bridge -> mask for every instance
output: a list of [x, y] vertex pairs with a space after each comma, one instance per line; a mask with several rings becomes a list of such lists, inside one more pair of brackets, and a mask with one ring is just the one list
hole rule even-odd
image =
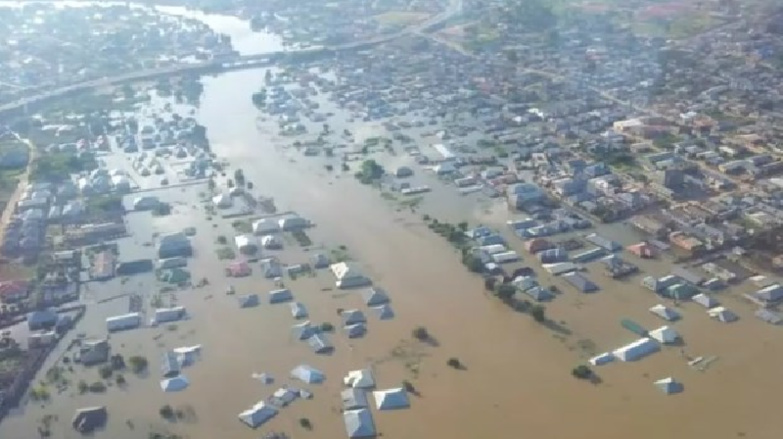
[[438, 27], [462, 11], [462, 0], [450, 0], [449, 6], [442, 12], [420, 23], [391, 34], [382, 35], [370, 40], [349, 43], [333, 46], [325, 46], [293, 51], [282, 51], [256, 55], [232, 56], [203, 62], [183, 64], [161, 68], [139, 71], [110, 77], [106, 77], [75, 83], [55, 89], [36, 93], [13, 102], [0, 105], [0, 116], [18, 113], [30, 107], [42, 104], [56, 98], [87, 91], [99, 87], [115, 85], [189, 73], [201, 74], [215, 72], [255, 68], [287, 62], [310, 59], [317, 56], [327, 56], [342, 52], [365, 50], [410, 34], [426, 32]]

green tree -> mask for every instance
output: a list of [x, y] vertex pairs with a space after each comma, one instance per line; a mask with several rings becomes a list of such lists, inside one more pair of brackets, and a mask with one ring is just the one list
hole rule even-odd
[[144, 372], [148, 367], [148, 361], [146, 357], [140, 356], [131, 356], [128, 360], [132, 371], [137, 374]]
[[531, 310], [531, 314], [535, 321], [539, 322], [540, 323], [545, 321], [546, 319], [545, 309], [544, 306], [538, 304], [533, 306]]
[[501, 284], [496, 287], [496, 294], [501, 300], [506, 301], [511, 300], [516, 292], [516, 287], [510, 284]]

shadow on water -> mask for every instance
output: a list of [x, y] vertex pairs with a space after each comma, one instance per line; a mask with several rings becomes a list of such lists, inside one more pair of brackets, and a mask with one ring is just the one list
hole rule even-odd
[[552, 331], [562, 335], [571, 335], [573, 332], [562, 324], [556, 321], [547, 319], [542, 324], [543, 326]]

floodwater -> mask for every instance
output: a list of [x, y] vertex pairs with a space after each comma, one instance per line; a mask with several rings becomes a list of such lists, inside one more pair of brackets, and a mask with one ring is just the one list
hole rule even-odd
[[[713, 321], [695, 304], [682, 305], [683, 321], [674, 325], [687, 341], [683, 348], [669, 348], [637, 363], [611, 364], [596, 370], [604, 382], [596, 386], [573, 378], [570, 370], [591, 354], [612, 349], [635, 339], [618, 324], [621, 318], [632, 318], [649, 327], [660, 323], [646, 310], [658, 300], [638, 286], [639, 277], [625, 282], [608, 281], [593, 264], [588, 274], [603, 290], [586, 296], [542, 275], [543, 284], [554, 282], [564, 291], [546, 309], [556, 328], [544, 327], [488, 297], [479, 278], [463, 270], [453, 249], [422, 224], [421, 214], [501, 225], [509, 215], [499, 203], [485, 203], [479, 209], [449, 189], [436, 188], [414, 214], [382, 199], [376, 189], [359, 185], [350, 174], [324, 171], [322, 159], [306, 159], [272, 136], [249, 99], [263, 84], [263, 71], [240, 71], [204, 79], [205, 91], [198, 117], [207, 126], [214, 153], [242, 169], [257, 193], [274, 197], [280, 210], [294, 210], [317, 223], [310, 236], [326, 250], [343, 244], [377, 284], [389, 291], [397, 318], [380, 323], [370, 312], [367, 337], [350, 341], [338, 332], [331, 337], [337, 349], [331, 356], [317, 356], [301, 343], [291, 340], [288, 327], [294, 323], [285, 304], [242, 310], [224, 292], [223, 264], [211, 253], [216, 237], [232, 233], [224, 221], [204, 219], [197, 193], [204, 188], [162, 190], [161, 198], [176, 203], [172, 217], [155, 219], [132, 215], [128, 223], [151, 222], [152, 227], [138, 225], [133, 241], [153, 240], [153, 232], [176, 231], [189, 224], [198, 227], [196, 257], [190, 265], [195, 277], [210, 277], [211, 287], [176, 294], [178, 303], [186, 306], [194, 318], [178, 324], [176, 329], [143, 329], [112, 335], [114, 350], [129, 355], [141, 353], [151, 358], [151, 377], [130, 377], [127, 389], [112, 388], [104, 395], [60, 396], [43, 408], [32, 404], [0, 425], [0, 437], [32, 437], [36, 421], [46, 413], [59, 414], [55, 437], [76, 437], [66, 421], [76, 406], [106, 404], [111, 418], [108, 429], [95, 437], [130, 438], [145, 437], [148, 426], [180, 433], [190, 438], [257, 438], [260, 434], [239, 423], [235, 415], [288, 382], [287, 372], [299, 363], [308, 363], [327, 373], [325, 384], [307, 387], [316, 393], [312, 401], [295, 401], [261, 431], [285, 431], [293, 437], [344, 438], [339, 397], [342, 375], [352, 369], [373, 366], [380, 388], [396, 386], [406, 378], [419, 390], [409, 411], [374, 413], [375, 425], [385, 438], [517, 438], [521, 436], [563, 438], [744, 437], [770, 439], [780, 436], [775, 401], [783, 386], [776, 378], [783, 353], [775, 329], [751, 318], [752, 309], [729, 292], [719, 298], [742, 318], [731, 326]], [[338, 324], [337, 308], [365, 309], [357, 293], [329, 290], [333, 281], [327, 272], [285, 283], [310, 310], [312, 321]], [[205, 359], [186, 371], [192, 386], [179, 394], [163, 394], [157, 385], [157, 356], [167, 347], [202, 343]], [[94, 292], [101, 298], [124, 290], [152, 295], [153, 281], [141, 277], [124, 286], [117, 282]], [[102, 317], [124, 311], [120, 302], [91, 310], [83, 326], [90, 335], [100, 335]], [[193, 408], [193, 419], [171, 424], [161, 421], [157, 412], [162, 404]], [[231, 282], [239, 294], [258, 292], [263, 297], [273, 284], [256, 276]], [[684, 394], [666, 397], [651, 382], [671, 375], [686, 385]], [[686, 355], [719, 357], [709, 370], [701, 373], [686, 366]], [[286, 263], [303, 262], [308, 254], [290, 242], [280, 256]], [[411, 329], [423, 324], [438, 342], [431, 345], [411, 341]], [[628, 245], [635, 239], [620, 225], [601, 230]], [[274, 386], [264, 386], [249, 377], [253, 372], [271, 372], [278, 380]], [[467, 370], [455, 371], [444, 364], [449, 357], [458, 357]], [[664, 267], [635, 261], [652, 274], [663, 274]], [[302, 416], [311, 419], [313, 432], [304, 431], [297, 423]], [[89, 370], [74, 373], [91, 383], [97, 372]], [[521, 252], [532, 267], [539, 264]], [[519, 251], [522, 242], [511, 240]]]

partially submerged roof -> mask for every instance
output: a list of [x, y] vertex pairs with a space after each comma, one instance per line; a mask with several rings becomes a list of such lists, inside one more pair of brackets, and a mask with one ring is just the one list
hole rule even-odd
[[249, 294], [247, 295], [240, 296], [237, 298], [240, 308], [248, 308], [258, 306], [260, 302], [257, 294]]
[[727, 323], [733, 322], [739, 319], [739, 318], [735, 313], [728, 309], [722, 306], [721, 306], [706, 310], [709, 316], [718, 320], [722, 322]]
[[672, 328], [668, 326], [663, 326], [656, 329], [649, 331], [649, 336], [660, 343], [673, 343], [680, 339], [680, 336], [678, 332]]
[[306, 340], [319, 332], [320, 332], [319, 328], [312, 325], [310, 321], [306, 321], [299, 323], [292, 326], [292, 332], [295, 338], [302, 340]]
[[359, 338], [364, 336], [367, 331], [367, 326], [363, 323], [356, 323], [358, 324], [349, 325], [344, 328], [344, 330], [348, 338]]
[[295, 319], [308, 318], [308, 312], [304, 304], [297, 302], [291, 302], [290, 305], [292, 315]]
[[404, 388], [395, 388], [384, 390], [374, 391], [373, 394], [376, 404], [376, 408], [379, 410], [388, 410], [408, 408], [410, 405], [407, 393]]
[[658, 380], [654, 383], [656, 387], [666, 394], [673, 394], [682, 392], [684, 390], [684, 386], [673, 378], [672, 377], [668, 377], [663, 379]]
[[366, 394], [364, 390], [356, 388], [350, 388], [342, 391], [341, 396], [344, 411], [345, 410], [351, 410], [363, 408], [368, 408], [368, 402]]
[[166, 392], [174, 392], [181, 391], [185, 389], [189, 386], [189, 382], [186, 377], [182, 375], [179, 375], [172, 378], [161, 380], [160, 385], [162, 390]]
[[371, 288], [363, 292], [363, 297], [365, 302], [367, 306], [377, 306], [382, 305], [388, 303], [390, 299], [386, 291], [378, 287], [371, 287]]
[[290, 290], [286, 289], [276, 289], [278, 290], [273, 290], [269, 292], [269, 303], [273, 304], [278, 303], [286, 302], [292, 300], [293, 300], [293, 296]]
[[394, 316], [394, 312], [389, 304], [385, 304], [380, 306], [371, 308], [376, 312], [377, 316], [378, 314], [379, 319], [383, 320], [392, 319]]
[[105, 406], [97, 406], [95, 407], [88, 407], [76, 410], [75, 415], [72, 421], [72, 425], [74, 429], [83, 434], [89, 433], [105, 425], [108, 415], [107, 411]]
[[343, 380], [344, 384], [347, 386], [355, 388], [371, 388], [375, 386], [375, 381], [373, 373], [370, 369], [361, 369], [355, 370], [349, 372]]
[[349, 438], [363, 438], [376, 436], [376, 432], [371, 413], [368, 409], [364, 408], [356, 410], [346, 410], [343, 414], [346, 431]]
[[364, 314], [361, 310], [355, 309], [346, 310], [341, 313], [341, 316], [343, 321], [343, 325], [347, 326], [360, 323], [366, 323], [366, 318]]
[[708, 309], [713, 308], [719, 305], [719, 302], [711, 296], [704, 293], [700, 293], [692, 297], [692, 301], [701, 305]]
[[322, 383], [325, 379], [325, 375], [320, 370], [316, 369], [311, 366], [304, 364], [297, 366], [291, 371], [291, 377], [310, 384], [315, 384]]
[[261, 401], [249, 409], [241, 412], [238, 416], [241, 421], [250, 427], [255, 429], [262, 425], [275, 416], [279, 412], [276, 408], [269, 404], [263, 401]]
[[657, 304], [648, 310], [657, 315], [663, 319], [669, 321], [674, 321], [680, 319], [680, 314], [673, 309], [669, 308], [662, 304]]
[[315, 353], [320, 354], [324, 354], [329, 353], [334, 350], [333, 346], [325, 334], [320, 333], [316, 333], [306, 340], [307, 342]]

